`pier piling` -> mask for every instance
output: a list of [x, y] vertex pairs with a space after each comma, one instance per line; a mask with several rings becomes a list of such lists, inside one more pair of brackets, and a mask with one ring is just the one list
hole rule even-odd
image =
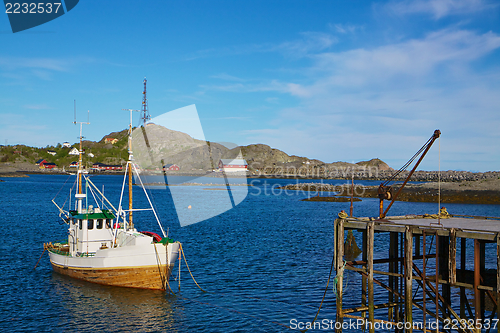
[[[377, 324], [392, 324], [392, 332], [411, 332], [415, 331], [432, 332], [456, 331], [461, 332], [500, 332], [500, 326], [497, 322], [499, 317], [500, 292], [500, 219], [476, 218], [455, 216], [441, 220], [440, 224], [433, 223], [434, 219], [423, 216], [407, 216], [387, 217], [383, 219], [344, 217], [335, 220], [335, 263], [337, 275], [337, 307], [336, 312], [337, 322], [343, 323], [344, 318], [362, 319], [368, 332], [375, 332]], [[346, 230], [358, 231], [362, 240], [362, 255], [361, 260], [344, 261], [344, 239]], [[361, 300], [356, 302], [354, 298], [343, 298], [344, 270], [350, 270], [361, 274]], [[493, 255], [485, 251], [488, 243], [496, 244], [495, 251], [496, 263], [486, 269], [486, 259]], [[388, 242], [388, 257], [381, 257], [379, 252], [375, 257], [375, 249], [380, 247], [380, 242]], [[380, 302], [381, 289], [387, 291], [387, 303]], [[459, 268], [457, 271], [457, 243], [460, 250]], [[342, 325], [336, 325], [336, 332], [342, 332]], [[467, 251], [467, 245], [473, 245], [473, 252]], [[471, 265], [467, 270], [467, 261]], [[351, 279], [346, 283], [355, 283]]]

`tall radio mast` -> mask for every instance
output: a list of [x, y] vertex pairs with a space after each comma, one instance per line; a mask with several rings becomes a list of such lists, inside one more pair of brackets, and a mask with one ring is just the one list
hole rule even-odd
[[146, 89], [147, 80], [145, 77], [143, 82], [144, 84], [143, 98], [142, 105], [142, 115], [141, 120], [142, 118], [144, 127], [146, 126], [146, 122], [151, 119], [151, 118], [148, 111], [148, 103]]

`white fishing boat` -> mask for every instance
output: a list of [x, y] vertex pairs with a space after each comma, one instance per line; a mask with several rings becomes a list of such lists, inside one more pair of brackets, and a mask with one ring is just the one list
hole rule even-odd
[[[145, 189], [136, 167], [133, 162], [131, 139], [132, 135], [132, 123], [129, 129], [129, 156], [126, 167], [119, 204], [116, 209], [82, 170], [82, 139], [80, 122], [80, 142], [79, 167], [77, 175], [74, 205], [73, 209], [64, 210], [53, 200], [60, 212], [60, 216], [68, 227], [68, 237], [67, 241], [44, 244], [44, 248], [49, 251], [50, 261], [54, 271], [71, 277], [99, 284], [126, 287], [167, 290], [170, 273], [179, 255], [180, 243], [169, 238], [162, 227], [157, 214]], [[150, 232], [138, 232], [135, 227], [134, 212], [149, 210], [157, 221], [163, 236]], [[135, 172], [136, 181], [142, 188], [151, 208], [144, 209], [133, 209], [132, 176]], [[128, 183], [128, 210], [122, 207], [127, 181]], [[90, 206], [91, 199], [94, 204]]]

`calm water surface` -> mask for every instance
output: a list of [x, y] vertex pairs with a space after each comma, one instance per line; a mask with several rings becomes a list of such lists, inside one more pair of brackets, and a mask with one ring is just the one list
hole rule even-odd
[[[341, 209], [348, 211], [350, 203], [302, 202], [308, 194], [301, 192], [281, 192], [273, 184], [288, 184], [296, 181], [272, 179], [253, 181], [247, 198], [234, 209], [211, 219], [185, 227], [180, 227], [167, 190], [151, 190], [164, 228], [169, 230], [169, 236], [183, 243], [188, 262], [197, 281], [208, 293], [201, 292], [192, 281], [183, 262], [181, 278], [181, 290], [178, 297], [163, 292], [102, 286], [71, 279], [52, 272], [46, 253], [37, 268], [33, 269], [43, 249], [43, 242], [66, 239], [66, 226], [58, 219], [56, 207], [50, 202], [61, 189], [56, 201], [63, 204], [75, 179], [64, 176], [33, 175], [28, 178], [6, 178], [0, 184], [1, 209], [0, 220], [0, 299], [0, 331], [70, 331], [87, 332], [94, 331], [183, 332], [287, 332], [291, 320], [310, 322], [314, 317], [322, 297], [327, 280], [333, 253], [333, 221]], [[468, 205], [448, 204], [448, 211], [453, 214], [500, 216], [500, 205]], [[437, 204], [396, 202], [389, 215], [437, 213]], [[93, 181], [100, 189], [103, 184], [106, 193], [112, 203], [117, 203], [122, 178], [115, 176], [94, 176]], [[360, 293], [359, 278], [351, 272], [346, 272], [345, 307], [359, 305]], [[378, 199], [364, 199], [355, 203], [355, 216], [376, 216], [378, 208]], [[318, 320], [335, 320], [335, 297], [330, 286]], [[135, 221], [138, 230], [160, 231], [153, 218], [145, 213], [137, 213]], [[387, 252], [387, 240], [383, 237], [377, 239], [375, 246], [375, 257], [384, 257]], [[487, 249], [491, 257], [485, 261], [494, 268], [496, 253]], [[387, 292], [377, 291], [375, 297], [384, 303], [387, 299]], [[178, 279], [172, 276], [171, 283], [174, 292], [178, 293]], [[345, 181], [330, 180], [325, 182], [341, 185]], [[138, 206], [144, 203], [144, 198], [137, 196]], [[371, 185], [380, 182], [359, 182]], [[201, 189], [193, 186], [192, 191]]]

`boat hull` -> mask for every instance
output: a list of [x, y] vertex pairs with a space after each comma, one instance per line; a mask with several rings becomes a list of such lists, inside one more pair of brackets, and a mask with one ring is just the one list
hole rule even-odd
[[180, 243], [175, 242], [167, 245], [157, 244], [149, 244], [145, 246], [129, 246], [100, 250], [95, 253], [72, 256], [62, 247], [50, 245], [48, 249], [51, 264], [55, 272], [74, 278], [94, 283], [105, 285], [136, 288], [164, 290], [168, 290], [168, 280], [180, 252]]
[[52, 263], [53, 270], [58, 273], [74, 278], [94, 283], [105, 285], [136, 288], [164, 290], [168, 289], [167, 282], [174, 265], [148, 266], [121, 268], [99, 268], [101, 269], [68, 267]]

